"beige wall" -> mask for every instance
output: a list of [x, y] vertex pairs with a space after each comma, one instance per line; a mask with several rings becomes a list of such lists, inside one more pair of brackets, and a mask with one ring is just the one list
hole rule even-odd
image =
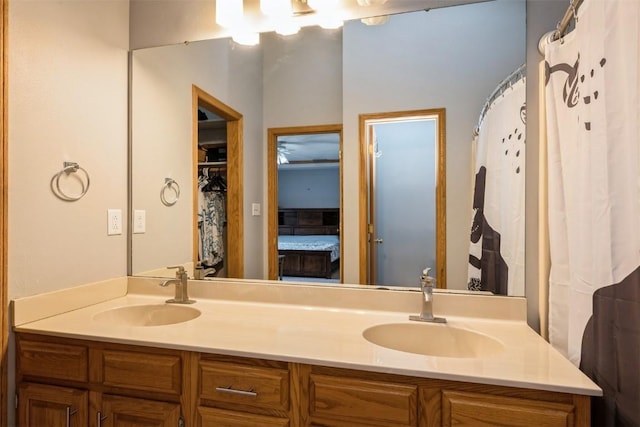
[[[9, 247], [9, 298], [15, 298], [68, 287], [126, 274], [126, 226], [120, 236], [107, 236], [107, 208], [120, 208], [126, 215], [127, 203], [127, 89], [128, 1], [65, 1], [11, 0], [9, 10]], [[55, 197], [50, 188], [50, 179], [63, 167], [63, 161], [75, 161], [90, 173], [91, 184], [87, 195], [77, 202], [63, 202]]]

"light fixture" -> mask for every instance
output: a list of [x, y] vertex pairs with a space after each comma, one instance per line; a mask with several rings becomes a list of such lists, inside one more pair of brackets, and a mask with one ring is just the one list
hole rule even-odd
[[388, 15], [385, 15], [381, 16], [365, 18], [362, 18], [361, 21], [363, 23], [370, 26], [382, 25], [388, 22], [389, 21], [389, 17]]
[[290, 18], [286, 19], [283, 19], [275, 24], [275, 32], [281, 35], [286, 36], [296, 34], [300, 31], [300, 26], [296, 23]]
[[357, 0], [358, 5], [363, 6], [374, 6], [386, 4], [387, 0]]
[[278, 151], [277, 156], [277, 164], [279, 165], [284, 164], [288, 164], [289, 162], [289, 161], [286, 156], [282, 151]]
[[291, 15], [291, 0], [260, 0], [260, 6], [262, 13], [269, 17], [274, 18], [281, 18], [286, 17]]
[[216, 0], [216, 21], [218, 25], [227, 28], [231, 28], [240, 24], [243, 19], [243, 0]]
[[234, 31], [232, 35], [232, 40], [237, 43], [242, 45], [249, 46], [254, 46], [260, 43], [260, 38], [259, 33], [255, 32], [242, 28], [241, 28]]
[[341, 12], [340, 3], [338, 0], [307, 0], [307, 4], [316, 11], [317, 17], [317, 22], [319, 26], [325, 29], [336, 29], [343, 26], [343, 21], [340, 16]]

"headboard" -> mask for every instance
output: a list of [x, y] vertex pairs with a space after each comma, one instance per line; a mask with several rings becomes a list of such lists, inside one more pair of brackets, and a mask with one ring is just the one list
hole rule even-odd
[[288, 209], [280, 209], [278, 213], [278, 224], [279, 228], [278, 235], [339, 235], [340, 213], [339, 208], [290, 208]]

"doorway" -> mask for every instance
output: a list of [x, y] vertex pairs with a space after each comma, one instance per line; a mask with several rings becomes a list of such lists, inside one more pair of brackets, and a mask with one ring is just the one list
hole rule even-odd
[[[193, 139], [193, 232], [193, 259], [197, 266], [203, 261], [202, 239], [199, 220], [201, 208], [199, 201], [200, 186], [198, 184], [205, 171], [213, 177], [220, 177], [224, 182], [224, 211], [221, 216], [225, 224], [219, 224], [223, 242], [218, 246], [223, 250], [222, 261], [215, 264], [219, 267], [205, 265], [204, 270], [214, 272], [223, 269], [219, 277], [244, 278], [243, 209], [242, 179], [243, 175], [242, 164], [243, 141], [242, 134], [243, 116], [216, 98], [194, 85], [192, 89]], [[205, 134], [219, 135], [222, 130], [225, 138], [201, 144], [200, 138]]]
[[361, 230], [360, 247], [361, 259], [366, 260], [361, 267], [361, 282], [373, 285], [413, 287], [419, 284], [418, 279], [424, 268], [430, 267], [439, 287], [446, 287], [445, 256], [446, 247], [445, 238], [445, 109], [360, 115], [362, 152], [364, 156], [361, 178], [362, 193], [361, 204]]
[[332, 282], [341, 283], [343, 279], [341, 264], [343, 248], [341, 243], [342, 205], [342, 169], [341, 165], [342, 135], [342, 125], [323, 125], [268, 129], [268, 171], [268, 279], [275, 280], [299, 281], [322, 283]]

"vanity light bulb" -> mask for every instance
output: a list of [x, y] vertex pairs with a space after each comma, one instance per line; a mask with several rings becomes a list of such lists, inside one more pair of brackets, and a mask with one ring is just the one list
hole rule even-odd
[[275, 27], [275, 32], [281, 35], [286, 36], [297, 34], [300, 30], [300, 26], [295, 23], [291, 20], [284, 20], [277, 23]]
[[247, 46], [254, 46], [259, 44], [260, 39], [259, 34], [255, 32], [245, 31], [240, 31], [233, 34], [232, 37], [233, 41], [239, 44]]
[[270, 17], [282, 17], [291, 16], [292, 12], [291, 7], [291, 0], [260, 0], [260, 5], [262, 13]]
[[336, 29], [340, 28], [345, 24], [342, 20], [337, 18], [333, 16], [328, 15], [326, 16], [321, 16], [318, 21], [318, 24], [321, 28], [326, 29]]
[[216, 0], [216, 23], [221, 26], [227, 28], [233, 27], [241, 23], [243, 18], [243, 0]]

